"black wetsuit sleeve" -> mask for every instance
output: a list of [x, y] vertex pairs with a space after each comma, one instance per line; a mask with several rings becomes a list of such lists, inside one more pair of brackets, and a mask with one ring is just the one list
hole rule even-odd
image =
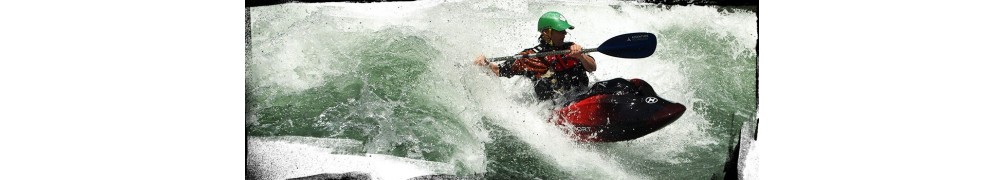
[[508, 60], [499, 64], [499, 75], [502, 77], [512, 77], [514, 74], [511, 66], [515, 60]]
[[[499, 75], [502, 77], [511, 77], [515, 75], [526, 75], [524, 74], [516, 73], [512, 68], [512, 64], [517, 60], [513, 59], [515, 60], [508, 60], [503, 62], [499, 64]], [[533, 48], [527, 48], [529, 49], [525, 49], [521, 52], [533, 51]], [[515, 55], [519, 55], [519, 53], [517, 54], [513, 54]]]

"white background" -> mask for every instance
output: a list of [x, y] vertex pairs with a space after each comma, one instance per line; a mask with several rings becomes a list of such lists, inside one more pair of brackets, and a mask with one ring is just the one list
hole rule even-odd
[[[10, 1], [0, 7], [0, 139], [0, 179], [98, 178], [103, 179], [240, 179], [244, 178], [244, 7], [240, 2], [204, 1]], [[759, 109], [760, 126], [758, 146], [761, 179], [998, 179], [1003, 165], [1003, 91], [1005, 39], [1000, 1], [970, 2], [940, 1], [762, 1], [760, 5]]]

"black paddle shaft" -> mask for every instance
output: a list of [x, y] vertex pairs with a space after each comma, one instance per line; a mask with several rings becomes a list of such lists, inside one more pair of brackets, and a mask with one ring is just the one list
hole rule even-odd
[[[626, 58], [644, 58], [652, 55], [656, 48], [657, 41], [655, 35], [651, 33], [639, 32], [619, 35], [609, 39], [603, 43], [598, 48], [586, 49], [582, 50], [581, 53], [598, 52], [615, 57]], [[507, 56], [486, 59], [491, 62], [511, 60], [523, 58], [539, 57], [570, 53], [572, 50], [562, 50], [558, 51], [554, 51], [521, 55]]]
[[[520, 55], [508, 56], [492, 58], [488, 59], [488, 61], [493, 62], [500, 61], [513, 60], [522, 58], [541, 57], [555, 55], [563, 54], [567, 54], [571, 52], [571, 50], [561, 50], [559, 51], [553, 51], [540, 53], [536, 53]], [[590, 49], [583, 49], [581, 53], [597, 52], [597, 48], [592, 48]]]

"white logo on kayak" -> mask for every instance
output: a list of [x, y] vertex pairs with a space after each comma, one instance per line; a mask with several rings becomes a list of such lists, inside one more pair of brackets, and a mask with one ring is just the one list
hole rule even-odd
[[651, 104], [655, 103], [659, 100], [657, 98], [653, 97], [646, 97], [645, 100], [646, 103]]

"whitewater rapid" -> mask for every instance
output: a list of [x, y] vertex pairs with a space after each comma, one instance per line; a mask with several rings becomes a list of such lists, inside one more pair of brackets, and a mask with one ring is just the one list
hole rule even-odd
[[[705, 87], [693, 83], [693, 71], [709, 67], [690, 65], [687, 61], [710, 57], [683, 47], [699, 46], [667, 35], [680, 31], [702, 32], [701, 36], [728, 41], [729, 46], [716, 50], [738, 62], [753, 56], [756, 39], [756, 15], [752, 13], [721, 13], [716, 8], [696, 6], [663, 8], [630, 2], [612, 1], [569, 2], [563, 1], [418, 1], [414, 2], [289, 4], [251, 8], [252, 57], [247, 64], [250, 89], [267, 102], [256, 105], [259, 109], [276, 105], [276, 96], [295, 95], [318, 88], [339, 87], [361, 81], [362, 93], [344, 102], [335, 103], [365, 106], [363, 117], [372, 117], [377, 120], [374, 137], [360, 145], [368, 154], [387, 152], [402, 141], [422, 142], [422, 136], [402, 136], [407, 129], [424, 128], [399, 126], [401, 121], [439, 122], [445, 119], [395, 116], [416, 101], [431, 104], [440, 113], [449, 115], [450, 123], [418, 132], [432, 134], [444, 143], [412, 148], [409, 159], [427, 159], [422, 152], [441, 150], [436, 147], [450, 146], [450, 156], [438, 163], [449, 164], [448, 174], [474, 174], [490, 172], [485, 143], [493, 142], [486, 124], [500, 127], [533, 149], [541, 159], [576, 177], [604, 179], [662, 179], [661, 172], [649, 172], [653, 165], [695, 163], [692, 151], [711, 151], [723, 145], [710, 130], [712, 124], [705, 111], [694, 109], [696, 103], [710, 100], [695, 95]], [[663, 129], [633, 141], [607, 144], [585, 144], [571, 141], [555, 126], [546, 122], [554, 106], [549, 103], [533, 100], [531, 81], [523, 78], [502, 78], [487, 76], [484, 70], [471, 66], [472, 59], [479, 54], [494, 57], [512, 54], [536, 44], [536, 17], [547, 11], [561, 11], [575, 27], [566, 39], [587, 47], [595, 47], [611, 36], [633, 32], [654, 32], [660, 40], [657, 54], [644, 59], [618, 59], [598, 53], [591, 54], [597, 59], [598, 70], [590, 75], [592, 82], [618, 78], [638, 78], [646, 80], [661, 97], [684, 104], [690, 109], [678, 121]], [[356, 69], [385, 58], [424, 59], [406, 64], [422, 67], [401, 70], [415, 70], [415, 75], [369, 76], [358, 73], [386, 73], [382, 71], [363, 71]], [[326, 129], [338, 129], [347, 125], [339, 123], [340, 107], [331, 107], [312, 122]], [[379, 91], [381, 78], [390, 78], [395, 82], [406, 82], [411, 85], [398, 93], [412, 92], [405, 98]], [[264, 127], [257, 114], [248, 118], [249, 126]], [[353, 168], [321, 168], [318, 170], [349, 171]], [[416, 174], [434, 173], [416, 166]], [[265, 144], [291, 149], [293, 145]], [[379, 67], [399, 65], [392, 61]], [[388, 51], [366, 51], [377, 47]], [[337, 136], [327, 138], [344, 140], [349, 138]], [[336, 162], [322, 166], [342, 166]], [[271, 156], [283, 156], [268, 150]], [[290, 124], [305, 123], [291, 120]]]

